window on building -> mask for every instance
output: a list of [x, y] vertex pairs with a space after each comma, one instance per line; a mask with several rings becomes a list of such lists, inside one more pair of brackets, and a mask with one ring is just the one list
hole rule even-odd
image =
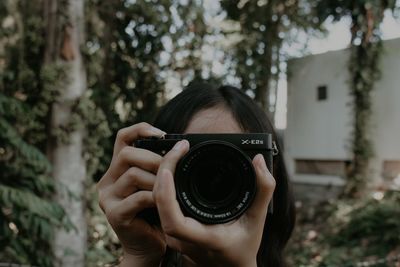
[[318, 86], [317, 89], [317, 100], [320, 101], [326, 100], [328, 96], [327, 87], [326, 85], [321, 85], [323, 86]]

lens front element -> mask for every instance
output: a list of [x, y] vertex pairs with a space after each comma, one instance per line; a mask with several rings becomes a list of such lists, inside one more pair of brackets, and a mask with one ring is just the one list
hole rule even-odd
[[197, 145], [192, 148], [179, 163], [175, 175], [175, 183], [178, 200], [184, 213], [204, 223], [213, 224], [226, 222], [234, 219], [240, 216], [250, 205], [254, 197], [256, 189], [256, 179], [254, 170], [250, 158], [238, 148], [231, 143], [220, 141], [208, 141]]

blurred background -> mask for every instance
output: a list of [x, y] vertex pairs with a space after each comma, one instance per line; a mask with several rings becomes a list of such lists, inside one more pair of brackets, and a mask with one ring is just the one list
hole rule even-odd
[[95, 185], [107, 168], [111, 159], [113, 144], [117, 130], [144, 120], [150, 122], [160, 106], [190, 83], [199, 81], [235, 85], [257, 101], [270, 116], [279, 132], [293, 185], [298, 213], [297, 226], [287, 251], [287, 258], [291, 266], [400, 266], [400, 88], [400, 1], [392, 0], [220, 0], [0, 0], [0, 266], [105, 266], [117, 263], [121, 255], [119, 243], [98, 207]]

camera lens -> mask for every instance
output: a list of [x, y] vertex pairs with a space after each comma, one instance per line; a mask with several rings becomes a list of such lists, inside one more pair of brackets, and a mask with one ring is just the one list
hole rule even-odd
[[255, 173], [250, 158], [233, 144], [221, 141], [208, 141], [197, 145], [192, 148], [179, 163], [175, 175], [175, 182], [178, 200], [182, 209], [186, 214], [202, 222], [211, 224], [227, 222], [238, 217], [250, 206], [255, 194]]
[[239, 174], [232, 162], [232, 160], [227, 160], [223, 161], [222, 157], [215, 158], [215, 156], [206, 158], [201, 163], [193, 165], [191, 181], [191, 190], [202, 205], [212, 208], [219, 204], [228, 201], [237, 194], [240, 187], [241, 178], [237, 175]]

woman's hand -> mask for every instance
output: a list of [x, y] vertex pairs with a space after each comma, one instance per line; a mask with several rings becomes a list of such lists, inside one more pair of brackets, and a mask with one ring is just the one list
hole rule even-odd
[[166, 241], [169, 247], [179, 251], [191, 259], [188, 260], [196, 266], [213, 266], [248, 267], [257, 266], [256, 259], [257, 253], [261, 242], [268, 206], [275, 188], [275, 180], [269, 172], [261, 154], [254, 157], [253, 162], [257, 177], [257, 193], [251, 207], [237, 220], [225, 224], [209, 225], [203, 224], [190, 217], [185, 217], [182, 213], [176, 198], [173, 176], [177, 162], [189, 149], [188, 141], [184, 140], [177, 143], [171, 151], [164, 156], [158, 169], [157, 178], [153, 191], [154, 199], [160, 216], [162, 228], [166, 236]]
[[97, 185], [99, 194], [99, 204], [106, 216], [108, 220], [121, 242], [124, 252], [123, 266], [158, 266], [166, 248], [165, 239], [161, 231], [137, 216], [139, 212], [147, 208], [154, 208], [155, 204], [153, 199], [152, 192], [158, 170], [162, 157], [150, 151], [138, 148], [132, 146], [133, 141], [141, 137], [156, 136], [161, 136], [166, 133], [146, 123], [140, 123], [120, 130], [117, 135], [114, 147], [113, 155], [111, 163], [108, 169]]

